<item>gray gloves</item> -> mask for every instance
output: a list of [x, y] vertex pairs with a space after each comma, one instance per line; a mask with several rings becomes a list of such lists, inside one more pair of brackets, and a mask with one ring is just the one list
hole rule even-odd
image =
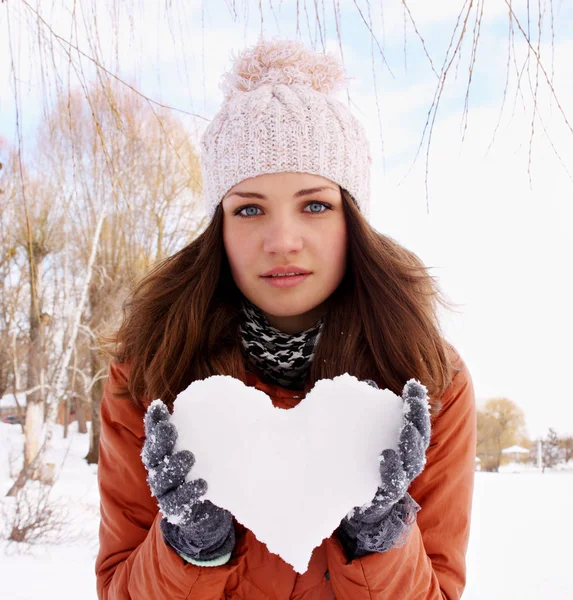
[[[173, 452], [177, 437], [177, 430], [170, 420], [170, 414], [165, 404], [160, 401], [154, 401], [146, 413], [144, 422], [146, 437], [141, 456], [148, 473], [148, 483], [153, 496], [157, 498], [161, 512], [164, 516], [160, 524], [166, 542], [185, 558], [200, 561], [213, 561], [231, 553], [235, 544], [235, 534], [231, 512], [214, 505], [208, 500], [199, 500], [207, 492], [207, 484], [202, 478], [186, 482], [185, 478], [190, 471], [195, 461], [194, 455], [188, 451]], [[170, 517], [176, 524], [168, 521], [166, 517]]]
[[[405, 423], [400, 435], [397, 452], [389, 449], [384, 450], [380, 457], [380, 466], [381, 484], [371, 504], [367, 507], [355, 507], [351, 515], [344, 518], [338, 530], [338, 536], [345, 550], [347, 557], [351, 559], [373, 552], [381, 553], [404, 543], [420, 508], [407, 492], [410, 482], [421, 473], [425, 465], [425, 454], [430, 442], [430, 419], [426, 388], [412, 378], [404, 387], [402, 395], [405, 406]], [[367, 382], [374, 387], [378, 387], [373, 381]]]

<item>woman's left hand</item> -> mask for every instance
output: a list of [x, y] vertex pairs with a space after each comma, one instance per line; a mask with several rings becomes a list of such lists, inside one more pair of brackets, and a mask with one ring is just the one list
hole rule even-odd
[[[341, 522], [340, 537], [349, 555], [359, 556], [372, 552], [383, 552], [404, 541], [420, 507], [407, 493], [410, 484], [422, 471], [425, 465], [427, 449], [429, 445], [431, 429], [427, 389], [413, 378], [403, 388], [402, 397], [404, 404], [404, 422], [396, 449], [385, 449], [380, 456], [380, 469], [381, 483], [372, 502], [361, 507], [357, 507]], [[370, 385], [378, 387], [375, 383], [368, 381]]]

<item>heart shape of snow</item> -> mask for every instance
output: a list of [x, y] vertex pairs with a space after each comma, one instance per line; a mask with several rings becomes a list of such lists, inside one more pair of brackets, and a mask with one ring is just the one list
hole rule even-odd
[[380, 483], [379, 456], [385, 448], [395, 449], [403, 422], [403, 400], [390, 391], [377, 389], [346, 374], [332, 379], [320, 380], [297, 406], [288, 410], [275, 408], [267, 395], [229, 376], [215, 376], [194, 382], [176, 398], [172, 418], [179, 434], [175, 450], [189, 449], [197, 460], [187, 479], [204, 478], [209, 489], [203, 498], [227, 509], [273, 553], [278, 554], [299, 573], [306, 572], [313, 549], [332, 533], [351, 508], [371, 502]]

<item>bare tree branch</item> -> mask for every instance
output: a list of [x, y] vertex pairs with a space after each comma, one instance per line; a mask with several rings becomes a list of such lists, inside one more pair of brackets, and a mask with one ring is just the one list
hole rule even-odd
[[51, 35], [63, 45], [66, 45], [91, 62], [98, 68], [117, 81], [128, 88], [133, 92], [144, 99], [149, 103], [167, 109], [198, 118], [208, 122], [209, 119], [201, 115], [161, 103], [145, 95], [133, 86], [117, 75], [109, 70], [95, 59], [84, 52], [78, 47], [55, 32], [35, 8], [31, 6], [27, 0], [20, 0], [36, 17], [39, 22], [49, 31]]

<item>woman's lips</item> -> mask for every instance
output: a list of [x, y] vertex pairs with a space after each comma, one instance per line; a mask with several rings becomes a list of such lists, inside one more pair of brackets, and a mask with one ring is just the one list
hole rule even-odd
[[303, 274], [292, 275], [278, 276], [267, 276], [261, 277], [265, 282], [274, 287], [279, 288], [292, 287], [298, 285], [308, 278], [312, 273], [305, 273]]

